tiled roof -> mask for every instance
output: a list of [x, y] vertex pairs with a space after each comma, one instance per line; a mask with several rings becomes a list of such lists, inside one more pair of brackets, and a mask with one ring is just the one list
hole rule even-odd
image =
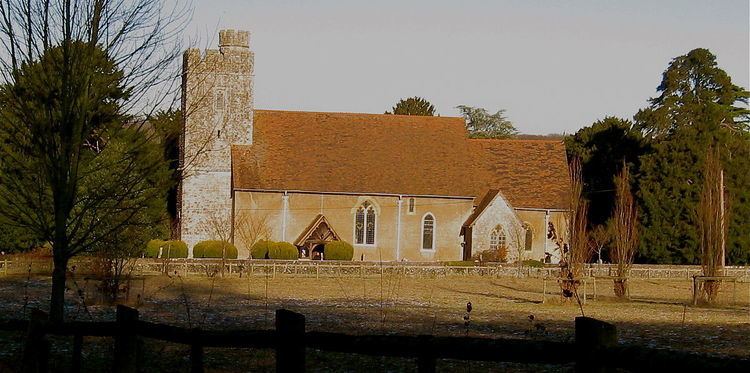
[[564, 208], [568, 173], [563, 142], [531, 140], [468, 140], [462, 118], [342, 113], [332, 113], [255, 110], [253, 144], [232, 146], [233, 186], [238, 189], [291, 190], [321, 192], [372, 193], [480, 197], [490, 189], [500, 189], [514, 207], [539, 208]]

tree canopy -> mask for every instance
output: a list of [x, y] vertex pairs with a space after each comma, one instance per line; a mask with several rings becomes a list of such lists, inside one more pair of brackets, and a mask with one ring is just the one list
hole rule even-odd
[[660, 95], [650, 100], [650, 106], [640, 111], [635, 117], [637, 126], [651, 139], [653, 151], [641, 157], [640, 188], [639, 194], [644, 226], [641, 250], [641, 260], [651, 262], [697, 264], [700, 258], [696, 225], [696, 212], [704, 179], [704, 162], [709, 147], [718, 149], [725, 174], [725, 189], [728, 201], [729, 229], [727, 261], [738, 265], [750, 262], [750, 239], [746, 232], [750, 231], [750, 170], [750, 138], [748, 132], [748, 110], [736, 104], [747, 102], [748, 91], [731, 83], [730, 77], [716, 65], [716, 58], [707, 49], [697, 49], [676, 58], [669, 65], [658, 88]]
[[[159, 220], [169, 179], [161, 147], [151, 139], [148, 131], [133, 122], [130, 117], [122, 112], [120, 105], [130, 93], [123, 86], [123, 73], [100, 48], [79, 41], [68, 45], [51, 48], [36, 62], [25, 63], [14, 74], [14, 82], [4, 85], [0, 93], [0, 101], [4, 107], [0, 133], [4, 141], [0, 163], [0, 215], [38, 240], [52, 243], [55, 265], [64, 268], [70, 258], [83, 252], [95, 250], [119, 237], [126, 229], [149, 228]], [[54, 308], [50, 314], [63, 311]]]
[[[614, 117], [607, 117], [564, 138], [569, 159], [577, 157], [581, 160], [584, 185], [583, 186], [583, 196], [590, 201], [588, 215], [589, 224], [593, 226], [605, 224], [610, 217], [614, 208], [615, 194], [615, 177], [620, 172], [624, 161], [628, 166], [632, 175], [637, 173], [640, 166], [639, 157], [647, 152], [647, 144], [640, 131], [636, 130], [631, 121]], [[637, 191], [637, 181], [633, 181], [632, 188]]]
[[510, 120], [505, 117], [505, 110], [500, 110], [491, 115], [486, 109], [482, 108], [472, 107], [464, 105], [460, 105], [455, 107], [460, 111], [466, 122], [466, 127], [470, 138], [481, 138], [506, 139], [515, 136], [518, 132]]
[[428, 101], [426, 99], [415, 96], [410, 98], [402, 99], [393, 107], [391, 112], [386, 111], [385, 114], [405, 115], [428, 116], [435, 116], [435, 107]]

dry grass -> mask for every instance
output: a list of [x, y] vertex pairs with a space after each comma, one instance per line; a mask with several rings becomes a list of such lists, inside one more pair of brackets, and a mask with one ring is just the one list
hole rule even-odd
[[[176, 277], [158, 276], [148, 277], [140, 311], [143, 319], [187, 326], [188, 308], [193, 326], [208, 328], [272, 328], [274, 309], [287, 308], [306, 314], [309, 330], [339, 331], [351, 333], [379, 333], [465, 335], [463, 320], [466, 302], [471, 301], [473, 305], [469, 335], [476, 336], [573, 340], [573, 320], [580, 312], [577, 306], [556, 302], [556, 296], [548, 296], [546, 304], [541, 303], [542, 280], [505, 277], [464, 277], [414, 278], [390, 274], [382, 279], [378, 276], [366, 278], [318, 278], [291, 276], [236, 278]], [[746, 356], [750, 348], [750, 291], [749, 284], [738, 284], [735, 305], [731, 307], [697, 308], [684, 306], [691, 300], [691, 283], [687, 280], [652, 280], [630, 279], [630, 290], [633, 301], [621, 302], [614, 297], [611, 282], [598, 281], [599, 300], [591, 301], [592, 285], [588, 286], [589, 301], [584, 306], [587, 315], [613, 323], [617, 326], [621, 342], [715, 354]], [[23, 293], [18, 291], [26, 281], [24, 276], [0, 278], [0, 315], [18, 315], [23, 304]], [[32, 306], [46, 308], [50, 285], [48, 278], [32, 278], [28, 287]], [[112, 307], [90, 306], [89, 311], [97, 320], [114, 318]], [[528, 334], [530, 313], [547, 331]], [[730, 301], [732, 286], [727, 284], [718, 298]], [[68, 298], [71, 313], [77, 309], [72, 291]], [[86, 313], [78, 312], [78, 319], [89, 319]], [[548, 283], [547, 288], [560, 292], [556, 285]]]

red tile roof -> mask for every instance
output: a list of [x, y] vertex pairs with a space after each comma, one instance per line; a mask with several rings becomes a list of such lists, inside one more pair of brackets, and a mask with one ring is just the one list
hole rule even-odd
[[317, 192], [380, 193], [414, 195], [481, 197], [490, 189], [500, 189], [514, 207], [539, 208], [564, 208], [568, 173], [564, 145], [559, 141], [519, 140], [468, 140], [462, 118], [343, 113], [333, 113], [254, 110], [254, 145], [236, 145], [232, 147], [234, 189], [292, 190]]

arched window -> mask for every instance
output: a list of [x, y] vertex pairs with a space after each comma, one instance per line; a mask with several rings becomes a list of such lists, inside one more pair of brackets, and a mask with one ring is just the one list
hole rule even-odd
[[376, 218], [375, 209], [371, 203], [365, 200], [357, 210], [355, 216], [355, 244], [364, 245], [375, 245], [376, 223]]
[[524, 222], [523, 227], [525, 230], [525, 250], [528, 251], [532, 251], [533, 239], [533, 229], [529, 223], [525, 223]]
[[497, 250], [501, 248], [506, 247], [507, 239], [504, 230], [502, 226], [498, 225], [491, 231], [490, 236], [490, 250]]
[[435, 250], [435, 220], [432, 214], [428, 213], [423, 217], [422, 222], [422, 250]]

